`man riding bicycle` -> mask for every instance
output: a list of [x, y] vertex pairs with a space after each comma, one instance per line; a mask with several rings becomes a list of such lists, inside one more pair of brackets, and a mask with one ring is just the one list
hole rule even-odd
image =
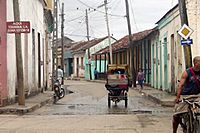
[[183, 95], [195, 95], [200, 93], [200, 56], [196, 56], [195, 58], [194, 56], [193, 62], [194, 66], [185, 70], [183, 73], [178, 87], [177, 94], [175, 101], [177, 104], [175, 106], [175, 112], [176, 112], [173, 116], [173, 133], [176, 133], [177, 131], [178, 125], [180, 124], [181, 120], [180, 114], [184, 112], [187, 112], [187, 105], [182, 103], [183, 104], [178, 103], [180, 102], [180, 96]]

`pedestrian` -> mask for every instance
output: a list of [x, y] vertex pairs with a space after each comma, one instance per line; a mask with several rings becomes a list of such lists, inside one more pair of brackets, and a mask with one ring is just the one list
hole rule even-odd
[[143, 73], [142, 69], [139, 69], [137, 76], [137, 80], [139, 85], [140, 85], [140, 92], [143, 88], [144, 80], [144, 71]]
[[96, 80], [98, 77], [98, 72], [95, 67], [94, 72], [94, 79]]
[[200, 94], [200, 56], [196, 56], [195, 58], [194, 56], [193, 62], [194, 66], [187, 69], [183, 72], [181, 79], [178, 86], [177, 95], [175, 101], [176, 103], [175, 108], [175, 112], [173, 116], [173, 133], [176, 133], [177, 131], [178, 125], [180, 124], [181, 120], [181, 115], [183, 115], [183, 113], [187, 113], [188, 105], [185, 103], [180, 103], [179, 104], [181, 95], [195, 95]]
[[64, 75], [63, 77], [64, 73], [63, 75], [63, 69], [62, 71], [61, 66], [58, 66], [57, 69], [57, 78], [62, 86], [64, 82]]

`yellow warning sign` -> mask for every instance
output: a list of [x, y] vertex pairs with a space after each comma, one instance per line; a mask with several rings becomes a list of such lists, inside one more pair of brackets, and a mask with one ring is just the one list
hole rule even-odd
[[188, 39], [189, 37], [193, 32], [193, 31], [190, 27], [185, 24], [184, 24], [178, 32], [180, 36], [181, 34], [181, 37], [185, 38], [183, 39]]

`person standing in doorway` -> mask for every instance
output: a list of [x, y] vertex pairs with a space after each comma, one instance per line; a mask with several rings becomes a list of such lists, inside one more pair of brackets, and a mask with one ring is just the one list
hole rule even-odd
[[94, 72], [94, 79], [96, 80], [98, 77], [98, 72], [95, 67]]

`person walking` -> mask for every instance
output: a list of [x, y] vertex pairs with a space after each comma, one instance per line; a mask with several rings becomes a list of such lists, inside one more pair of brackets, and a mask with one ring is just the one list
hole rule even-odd
[[137, 79], [138, 83], [140, 86], [140, 92], [143, 88], [144, 80], [144, 73], [141, 68], [140, 70], [139, 68], [139, 71], [137, 75]]

